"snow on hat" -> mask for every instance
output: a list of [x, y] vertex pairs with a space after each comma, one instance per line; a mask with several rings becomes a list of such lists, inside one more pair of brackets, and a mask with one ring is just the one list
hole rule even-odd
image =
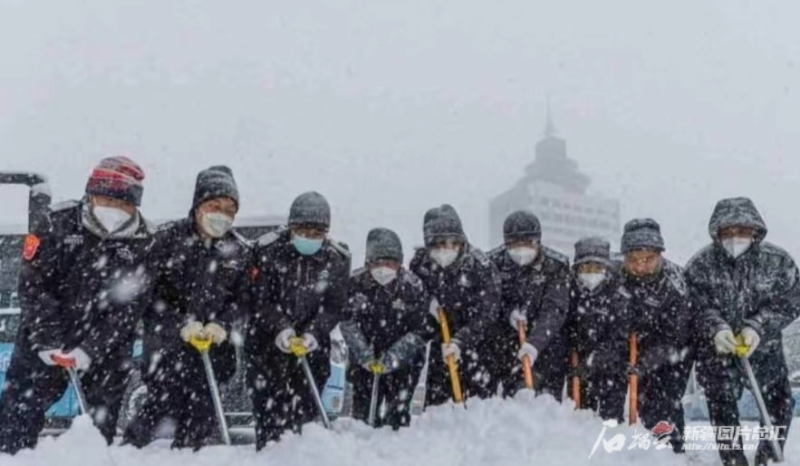
[[448, 204], [444, 204], [437, 208], [430, 209], [425, 215], [423, 232], [426, 246], [432, 246], [437, 240], [450, 239], [466, 242], [466, 236], [464, 233], [460, 218], [454, 208]]
[[140, 206], [143, 194], [143, 181], [145, 177], [144, 173], [140, 166], [125, 156], [116, 156], [103, 159], [93, 171], [86, 185], [86, 194], [91, 195], [104, 196]]
[[575, 256], [574, 265], [578, 265], [586, 263], [597, 263], [609, 266], [613, 265], [610, 258], [610, 243], [606, 239], [599, 237], [587, 237], [581, 239], [575, 243]]
[[655, 220], [648, 218], [642, 219], [633, 219], [626, 223], [621, 241], [621, 251], [624, 255], [631, 251], [638, 250], [647, 249], [659, 251], [664, 251], [664, 242], [660, 230], [660, 226]]
[[527, 240], [533, 239], [540, 240], [542, 234], [540, 221], [536, 215], [528, 211], [522, 210], [511, 213], [505, 220], [503, 227], [504, 241]]
[[226, 166], [213, 166], [198, 173], [196, 181], [195, 191], [192, 206], [192, 212], [204, 202], [212, 199], [224, 197], [232, 199], [236, 204], [238, 210], [239, 200], [239, 195], [237, 185], [232, 172], [230, 168]]
[[368, 232], [366, 247], [366, 263], [372, 263], [381, 260], [390, 260], [402, 263], [403, 259], [403, 254], [401, 241], [398, 235], [394, 231], [384, 228], [375, 228]]
[[324, 196], [316, 192], [312, 191], [301, 194], [295, 199], [290, 208], [289, 217], [288, 222], [289, 226], [300, 225], [307, 225], [320, 226], [327, 229], [330, 225], [331, 217], [330, 207]]

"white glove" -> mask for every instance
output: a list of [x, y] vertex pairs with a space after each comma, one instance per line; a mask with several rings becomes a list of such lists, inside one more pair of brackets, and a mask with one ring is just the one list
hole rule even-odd
[[509, 315], [509, 322], [512, 327], [516, 330], [518, 329], [519, 322], [522, 322], [527, 328], [527, 316], [522, 312], [518, 309], [516, 309]]
[[440, 306], [437, 299], [433, 298], [430, 304], [429, 311], [429, 312], [436, 320], [436, 321], [440, 323], [439, 312]]
[[730, 329], [725, 329], [716, 333], [714, 337], [714, 343], [716, 350], [718, 354], [730, 354], [734, 353], [737, 343], [733, 334]]
[[223, 342], [227, 339], [227, 332], [218, 323], [207, 323], [203, 330], [204, 337], [211, 337], [214, 344], [219, 344]]
[[204, 337], [203, 332], [204, 328], [202, 323], [194, 321], [183, 326], [180, 331], [180, 336], [185, 342], [189, 342], [193, 338], [201, 339]]
[[319, 348], [319, 344], [316, 338], [312, 334], [306, 333], [302, 335], [303, 340], [303, 344], [305, 347], [307, 352], [310, 353], [318, 349]]
[[76, 348], [65, 355], [65, 356], [74, 359], [75, 363], [75, 367], [77, 370], [84, 371], [89, 369], [92, 360], [88, 354], [80, 348]]
[[290, 339], [296, 336], [294, 329], [290, 328], [286, 328], [279, 333], [276, 338], [275, 343], [280, 350], [285, 353], [291, 353], [289, 348], [290, 344]]
[[744, 327], [741, 332], [741, 336], [744, 344], [748, 346], [748, 351], [745, 355], [745, 357], [750, 357], [755, 351], [760, 343], [760, 337], [757, 331], [756, 331], [750, 327]]
[[452, 339], [449, 344], [442, 344], [442, 350], [443, 358], [447, 363], [447, 359], [450, 355], [454, 356], [455, 361], [457, 362], [461, 360], [461, 352], [460, 343], [456, 340]]
[[528, 356], [530, 361], [531, 367], [537, 359], [539, 353], [537, 349], [531, 344], [526, 342], [521, 347], [517, 355], [518, 359], [524, 363], [524, 357]]
[[51, 366], [55, 365], [55, 363], [51, 356], [55, 354], [61, 354], [61, 349], [52, 349], [48, 350], [44, 350], [37, 353], [40, 358], [46, 365]]

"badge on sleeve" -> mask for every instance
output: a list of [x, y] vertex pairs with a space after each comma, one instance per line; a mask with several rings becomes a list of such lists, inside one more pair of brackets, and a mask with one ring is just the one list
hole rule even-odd
[[23, 258], [27, 261], [31, 261], [35, 256], [42, 241], [36, 235], [32, 234], [27, 234], [24, 240], [23, 251]]

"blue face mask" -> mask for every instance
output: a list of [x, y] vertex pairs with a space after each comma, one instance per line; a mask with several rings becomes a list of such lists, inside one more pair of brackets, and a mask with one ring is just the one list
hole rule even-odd
[[323, 239], [311, 239], [300, 236], [294, 236], [292, 240], [292, 244], [301, 255], [308, 256], [316, 254], [321, 248], [323, 243]]

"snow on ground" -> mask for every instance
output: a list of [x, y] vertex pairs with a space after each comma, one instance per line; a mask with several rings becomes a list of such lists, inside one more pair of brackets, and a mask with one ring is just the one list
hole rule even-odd
[[[36, 450], [24, 451], [13, 457], [0, 455], [1, 466], [262, 466], [266, 465], [295, 466], [517, 466], [529, 464], [569, 466], [592, 465], [624, 466], [628, 465], [664, 466], [713, 465], [720, 464], [716, 452], [707, 451], [678, 456], [667, 450], [628, 449], [634, 434], [644, 432], [642, 428], [624, 426], [605, 433], [606, 440], [621, 432], [628, 437], [623, 451], [608, 454], [600, 444], [591, 459], [589, 456], [603, 428], [601, 421], [588, 412], [575, 412], [569, 402], [562, 405], [550, 397], [533, 397], [528, 393], [521, 393], [515, 400], [471, 400], [467, 410], [451, 405], [432, 408], [415, 420], [412, 427], [396, 432], [386, 429], [375, 430], [349, 419], [336, 421], [336, 432], [329, 432], [317, 425], [308, 425], [302, 436], [288, 435], [282, 441], [257, 454], [252, 445], [228, 447], [222, 446], [209, 447], [198, 453], [169, 450], [169, 441], [161, 441], [139, 451], [131, 447], [108, 447], [86, 417], [79, 418], [65, 434], [57, 438], [44, 438]], [[800, 461], [790, 458], [787, 465], [800, 465]]]

